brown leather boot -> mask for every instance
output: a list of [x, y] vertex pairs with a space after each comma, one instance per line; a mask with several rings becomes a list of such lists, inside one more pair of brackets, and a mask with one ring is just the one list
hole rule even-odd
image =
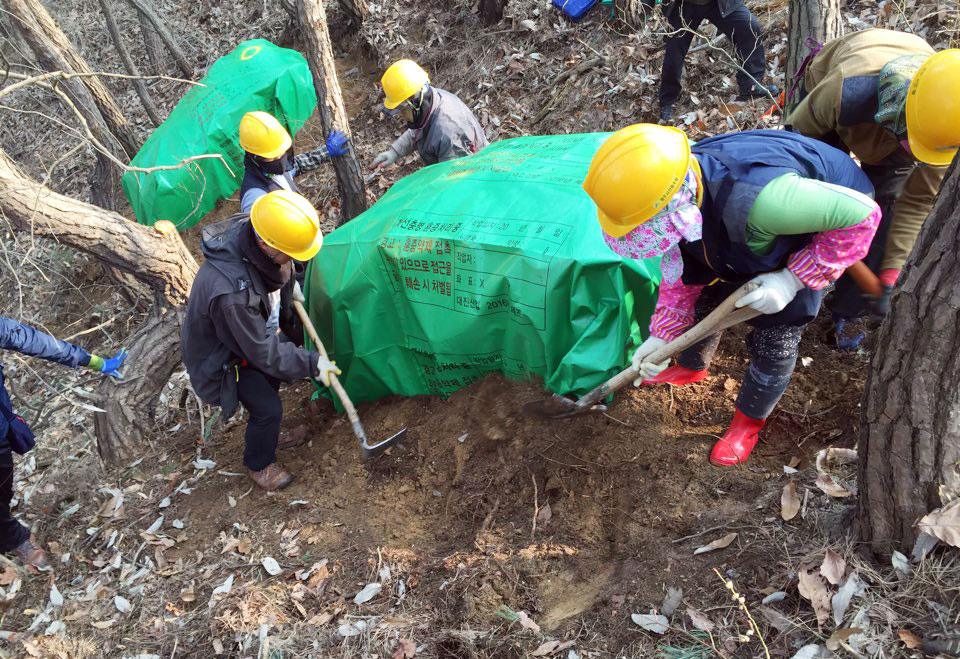
[[47, 567], [49, 564], [46, 553], [35, 541], [35, 537], [32, 535], [10, 552], [20, 559], [22, 565], [38, 568]]
[[292, 482], [293, 476], [281, 466], [277, 463], [272, 463], [265, 468], [259, 471], [254, 471], [248, 468], [248, 475], [258, 486], [267, 491], [272, 491], [282, 489]]
[[277, 446], [278, 450], [286, 449], [298, 446], [305, 443], [309, 432], [305, 426], [302, 426], [286, 433], [279, 439]]

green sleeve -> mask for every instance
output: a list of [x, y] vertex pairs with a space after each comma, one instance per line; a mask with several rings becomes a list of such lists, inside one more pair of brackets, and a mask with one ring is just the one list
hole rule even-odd
[[873, 201], [855, 190], [790, 173], [781, 176], [768, 183], [759, 193], [748, 215], [747, 232], [747, 244], [752, 251], [758, 254], [765, 254], [778, 236], [821, 232], [853, 226], [863, 221], [873, 208]]

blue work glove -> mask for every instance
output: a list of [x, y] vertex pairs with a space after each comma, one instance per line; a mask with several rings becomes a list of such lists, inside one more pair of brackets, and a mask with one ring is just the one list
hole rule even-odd
[[327, 138], [325, 143], [329, 156], [334, 157], [346, 155], [349, 149], [347, 136], [343, 132], [334, 130], [330, 133]]
[[89, 364], [87, 366], [93, 370], [99, 371], [105, 375], [119, 379], [123, 379], [123, 375], [119, 370], [126, 358], [128, 351], [123, 347], [114, 357], [105, 359], [96, 355], [91, 355]]

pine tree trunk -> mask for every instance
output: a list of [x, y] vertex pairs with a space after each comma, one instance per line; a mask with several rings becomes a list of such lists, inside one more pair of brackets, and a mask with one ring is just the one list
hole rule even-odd
[[157, 12], [151, 0], [126, 0], [132, 7], [137, 10], [141, 17], [145, 17], [152, 25], [157, 34], [164, 44], [184, 76], [191, 79], [193, 75], [193, 69], [170, 31]]
[[[72, 73], [92, 73], [92, 69], [76, 50], [39, 0], [8, 0], [9, 8], [38, 58], [41, 58], [36, 48], [47, 51], [50, 63], [45, 65], [48, 71], [62, 71]], [[140, 146], [131, 126], [127, 121], [114, 98], [105, 85], [98, 77], [90, 75], [79, 79], [88, 90], [96, 106], [110, 131], [120, 143], [126, 153], [124, 160], [128, 161], [133, 158]]]
[[937, 201], [921, 231], [892, 302], [891, 311], [880, 331], [865, 388], [859, 449], [860, 457], [858, 527], [860, 537], [875, 554], [886, 557], [894, 550], [909, 552], [918, 532], [914, 525], [918, 518], [941, 505], [940, 487], [955, 492], [960, 484], [960, 364], [960, 250], [960, 181], [956, 160], [946, 176]]
[[132, 59], [124, 44], [109, 4], [109, 0], [99, 0], [109, 34], [128, 74], [136, 77], [133, 81], [135, 89], [148, 116], [155, 127], [160, 125], [161, 119], [144, 81], [140, 78], [140, 73]]
[[152, 314], [131, 339], [124, 381], [103, 380], [98, 391], [99, 405], [107, 414], [97, 413], [95, 424], [100, 455], [110, 464], [121, 463], [142, 452], [151, 426], [150, 421], [163, 387], [180, 362], [179, 335], [183, 309], [198, 266], [176, 232], [165, 233], [157, 228], [136, 224], [119, 215], [53, 192], [27, 176], [0, 149], [0, 211], [16, 230], [52, 238], [93, 256], [103, 263], [133, 276], [150, 288], [154, 297]]
[[[822, 44], [842, 35], [842, 19], [840, 11], [840, 0], [790, 0], [787, 26], [788, 46], [786, 65], [785, 87], [788, 94], [792, 86], [796, 73], [810, 49], [805, 45], [808, 38]], [[802, 84], [801, 80], [793, 97], [786, 99], [785, 117], [789, 114], [799, 101], [799, 95]]]
[[369, 9], [366, 0], [339, 0], [340, 6], [354, 24], [358, 26], [366, 19], [369, 14]]
[[498, 23], [503, 17], [504, 10], [509, 0], [480, 0], [479, 7], [479, 14], [484, 23], [488, 25], [492, 25]]
[[156, 30], [146, 15], [141, 10], [136, 10], [142, 38], [147, 56], [151, 66], [149, 72], [154, 75], [164, 75], [166, 68], [163, 56], [163, 45]]
[[336, 174], [341, 205], [340, 225], [367, 210], [364, 185], [355, 151], [338, 79], [322, 0], [298, 0], [298, 12], [307, 47], [306, 54], [309, 61], [318, 98], [318, 112], [325, 135], [334, 130], [340, 130], [350, 137], [350, 149], [346, 155], [333, 158], [332, 163]]

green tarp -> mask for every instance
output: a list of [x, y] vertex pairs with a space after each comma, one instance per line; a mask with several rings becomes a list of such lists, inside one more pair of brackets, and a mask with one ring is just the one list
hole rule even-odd
[[514, 379], [541, 375], [548, 389], [560, 393], [589, 391], [628, 363], [627, 344], [645, 334], [660, 277], [659, 259], [640, 261], [621, 259], [604, 244], [593, 203], [581, 188], [590, 160], [609, 133], [516, 138], [495, 143], [476, 155], [423, 168], [395, 184], [371, 209], [330, 234], [307, 270], [308, 309], [323, 342], [343, 371], [342, 382], [355, 402], [392, 395], [447, 395], [496, 370]]
[[303, 56], [295, 51], [278, 47], [263, 39], [244, 41], [232, 52], [216, 61], [201, 82], [204, 86], [193, 86], [176, 106], [169, 116], [151, 135], [132, 161], [132, 165], [143, 168], [177, 164], [187, 158], [204, 154], [221, 154], [228, 165], [229, 169], [218, 159], [205, 159], [194, 161], [180, 168], [146, 173], [129, 171], [122, 178], [123, 189], [140, 224], [151, 225], [162, 218], [172, 221], [181, 229], [192, 227], [221, 199], [230, 195], [239, 188], [243, 177], [243, 152], [237, 140], [237, 130], [241, 117], [248, 111], [265, 111], [275, 115], [293, 136], [311, 116], [316, 105], [316, 96], [309, 67]]

